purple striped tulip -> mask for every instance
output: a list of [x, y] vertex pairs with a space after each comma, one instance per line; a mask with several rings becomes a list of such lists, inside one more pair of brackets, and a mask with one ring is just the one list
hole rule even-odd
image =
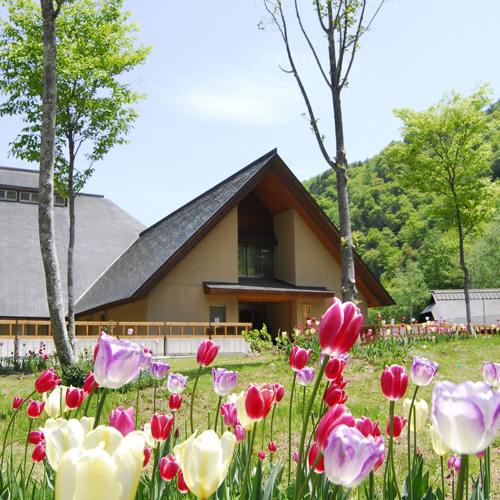
[[485, 361], [483, 362], [482, 373], [484, 382], [490, 386], [495, 388], [500, 386], [500, 364]]
[[236, 371], [230, 371], [223, 368], [212, 368], [213, 378], [213, 389], [216, 394], [221, 397], [225, 397], [226, 396], [233, 391], [236, 386], [237, 382], [238, 374]]
[[456, 385], [447, 381], [436, 384], [433, 390], [430, 419], [434, 427], [444, 444], [457, 454], [473, 454], [482, 451], [492, 444], [498, 433], [500, 426], [500, 393], [493, 391], [485, 382], [475, 382], [467, 381]]
[[143, 352], [141, 348], [132, 342], [121, 340], [103, 333], [102, 332], [100, 339], [94, 365], [94, 374], [95, 380], [100, 386], [112, 389], [116, 389], [120, 388], [135, 378], [141, 370], [141, 365], [143, 362]]
[[315, 374], [314, 368], [308, 367], [306, 367], [296, 373], [296, 380], [300, 385], [305, 387], [309, 386], [312, 382], [314, 378], [314, 372]]
[[411, 376], [413, 381], [417, 386], [424, 387], [430, 384], [433, 380], [439, 367], [438, 363], [422, 357], [414, 356], [411, 369]]
[[183, 393], [186, 388], [187, 381], [189, 376], [184, 376], [180, 374], [173, 373], [169, 373], [167, 380], [167, 388], [171, 393], [175, 394], [179, 394]]
[[357, 428], [343, 425], [334, 428], [328, 439], [328, 443], [324, 453], [324, 460], [325, 474], [333, 484], [340, 485], [349, 488], [353, 488], [361, 484], [379, 461], [384, 452], [384, 443], [382, 439], [375, 440], [371, 435], [365, 437]]
[[169, 371], [170, 367], [166, 362], [160, 361], [156, 361], [151, 363], [150, 369], [150, 373], [151, 377], [155, 380], [160, 380], [164, 379], [167, 375], [168, 370]]

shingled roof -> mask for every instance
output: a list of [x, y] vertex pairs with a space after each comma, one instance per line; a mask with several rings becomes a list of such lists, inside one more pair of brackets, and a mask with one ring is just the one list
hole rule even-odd
[[[38, 229], [38, 205], [34, 203], [23, 203], [16, 201], [0, 201], [0, 275], [2, 279], [0, 290], [0, 317], [15, 318], [40, 319], [49, 317], [46, 295], [45, 279], [39, 244]], [[103, 196], [89, 195], [81, 195], [75, 201], [76, 223], [75, 273], [75, 296], [79, 298], [137, 237], [145, 227], [139, 222]], [[67, 207], [55, 206], [54, 211], [56, 245], [64, 297], [66, 286], [66, 271], [69, 220]], [[38, 190], [38, 171], [0, 167], [0, 187], [19, 191], [28, 190], [33, 192]]]
[[[340, 237], [336, 228], [277, 154], [277, 150], [273, 150], [141, 233], [138, 238], [123, 254], [99, 279], [76, 304], [76, 314], [90, 313], [97, 310], [144, 298], [155, 285], [170, 271], [233, 209], [268, 176], [278, 177], [283, 186], [279, 188], [288, 190], [293, 203], [298, 205], [301, 215], [307, 215], [311, 224], [330, 241], [339, 257]], [[358, 277], [363, 282], [360, 289], [374, 305], [393, 305], [392, 299], [361, 260], [356, 255], [356, 266]]]

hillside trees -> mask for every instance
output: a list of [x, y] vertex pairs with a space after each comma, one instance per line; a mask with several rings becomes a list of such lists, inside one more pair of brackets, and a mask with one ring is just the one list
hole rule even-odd
[[[290, 69], [286, 71], [291, 73], [295, 78], [306, 105], [308, 120], [322, 154], [326, 162], [335, 172], [336, 178], [338, 212], [338, 222], [341, 239], [341, 252], [342, 279], [341, 292], [344, 301], [354, 301], [357, 293], [355, 281], [354, 258], [354, 239], [352, 233], [348, 189], [348, 165], [345, 147], [341, 97], [342, 91], [347, 84], [356, 53], [360, 46], [360, 39], [367, 30], [385, 0], [379, 1], [372, 15], [367, 19], [367, 0], [318, 0], [313, 3], [315, 26], [306, 22], [307, 18], [300, 11], [296, 0], [292, 9], [298, 21], [298, 29], [302, 34], [316, 64], [320, 80], [325, 83], [328, 93], [329, 104], [333, 109], [333, 122], [335, 134], [335, 157], [330, 152], [326, 137], [320, 129], [318, 109], [324, 109], [324, 105], [313, 105], [313, 92], [308, 89], [303, 76], [307, 69], [299, 67], [292, 48], [293, 42], [288, 25], [290, 19], [286, 13], [283, 1], [264, 0], [264, 4], [270, 16], [269, 22], [277, 28], [284, 42]], [[327, 41], [325, 45], [314, 43], [318, 39]]]
[[444, 96], [437, 106], [421, 112], [416, 112], [406, 109], [395, 110], [395, 115], [403, 120], [402, 136], [403, 142], [395, 143], [387, 148], [386, 154], [397, 166], [400, 182], [405, 188], [415, 188], [424, 193], [434, 193], [436, 197], [435, 212], [443, 228], [455, 228], [458, 239], [460, 266], [464, 274], [463, 283], [465, 295], [467, 323], [472, 329], [469, 293], [470, 278], [465, 253], [465, 242], [467, 237], [493, 214], [495, 206], [493, 202], [497, 195], [496, 185], [491, 182], [489, 167], [491, 149], [488, 143], [484, 142], [484, 132], [488, 127], [483, 110], [490, 101], [490, 90], [485, 85], [468, 97], [464, 97], [454, 91]]
[[[122, 12], [124, 0], [73, 0], [62, 5], [55, 26], [57, 41], [57, 113], [55, 127], [55, 186], [60, 194], [68, 199], [70, 226], [67, 264], [68, 328], [71, 341], [74, 342], [74, 298], [73, 258], [76, 225], [75, 198], [94, 169], [94, 163], [102, 159], [113, 146], [126, 143], [126, 137], [137, 115], [134, 105], [143, 97], [123, 82], [122, 76], [144, 62], [151, 48], [135, 44], [136, 24], [129, 22], [129, 13]], [[13, 156], [32, 162], [40, 161], [43, 74], [41, 33], [42, 29], [42, 15], [34, 0], [7, 0], [9, 19], [2, 22], [0, 34], [0, 92], [8, 98], [0, 105], [0, 115], [21, 115], [27, 125], [10, 145]], [[84, 154], [83, 167], [77, 168], [76, 157], [81, 150]]]

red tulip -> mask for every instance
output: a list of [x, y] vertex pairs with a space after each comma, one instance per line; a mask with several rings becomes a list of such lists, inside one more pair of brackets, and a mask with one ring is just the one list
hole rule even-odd
[[151, 456], [151, 452], [149, 448], [145, 447], [144, 449], [144, 453], [143, 468], [147, 465], [149, 461]]
[[244, 398], [246, 411], [249, 418], [254, 421], [259, 421], [265, 418], [268, 414], [276, 398], [276, 391], [274, 386], [270, 384], [264, 384], [260, 386], [252, 383], [247, 388]]
[[169, 407], [171, 411], [178, 411], [181, 405], [182, 401], [182, 394], [176, 394], [172, 393], [169, 398]]
[[177, 485], [178, 489], [181, 494], [185, 494], [189, 492], [189, 488], [187, 486], [185, 482], [184, 477], [182, 470], [179, 470], [178, 478], [177, 481]]
[[45, 405], [45, 401], [43, 402], [36, 401], [31, 399], [29, 405], [28, 403], [27, 411], [28, 415], [32, 418], [37, 418], [42, 412]]
[[338, 298], [334, 298], [329, 309], [326, 312], [321, 321], [319, 335], [319, 342], [324, 353], [333, 356], [337, 356], [346, 353], [355, 343], [360, 333], [363, 321], [363, 317], [359, 309], [351, 302], [342, 303]]
[[356, 428], [364, 435], [362, 436], [368, 437], [368, 435], [372, 435], [375, 438], [381, 436], [381, 431], [379, 425], [379, 421], [373, 422], [367, 417], [362, 416], [361, 419], [356, 419], [355, 424]]
[[319, 450], [323, 453], [326, 448], [329, 435], [335, 427], [343, 424], [351, 427], [355, 426], [355, 420], [347, 407], [343, 405], [335, 405], [327, 411], [317, 426], [315, 437]]
[[33, 462], [38, 463], [44, 459], [46, 455], [45, 449], [45, 445], [44, 443], [40, 443], [38, 444], [37, 444], [32, 454], [32, 458]]
[[216, 344], [211, 340], [204, 340], [200, 345], [198, 349], [197, 356], [197, 362], [200, 366], [205, 367], [209, 366], [214, 360], [221, 346], [214, 345]]
[[24, 398], [19, 397], [15, 397], [13, 401], [13, 409], [16, 410], [19, 408], [24, 401]]
[[68, 388], [66, 391], [66, 406], [71, 410], [72, 410], [80, 406], [84, 399], [86, 395], [83, 389], [75, 388]]
[[162, 458], [160, 462], [159, 469], [160, 475], [163, 479], [167, 481], [171, 481], [176, 475], [179, 470], [179, 466], [174, 456], [170, 454], [166, 455], [168, 456]]
[[95, 383], [95, 379], [93, 374], [90, 370], [89, 372], [84, 383], [83, 389], [86, 394], [90, 394], [94, 389], [94, 392], [97, 388], [99, 384]]
[[265, 451], [261, 450], [258, 453], [258, 458], [262, 460], [264, 460], [266, 456]]
[[386, 366], [381, 376], [381, 386], [383, 394], [391, 401], [398, 401], [403, 397], [407, 389], [408, 383], [408, 375], [406, 370], [403, 366], [393, 365], [390, 367]]
[[338, 388], [335, 383], [332, 383], [325, 393], [324, 398], [325, 403], [331, 408], [336, 405], [342, 405], [347, 401], [348, 397], [344, 390]]
[[151, 433], [153, 438], [157, 441], [163, 441], [167, 440], [171, 430], [173, 423], [174, 417], [171, 415], [166, 415], [164, 412], [159, 414], [154, 414], [151, 420]]
[[345, 357], [341, 356], [337, 357], [338, 356], [332, 356], [328, 362], [325, 368], [325, 376], [328, 380], [333, 381], [340, 377], [346, 365], [346, 361]]
[[[402, 418], [396, 415], [394, 416], [393, 425], [393, 437], [397, 439], [400, 435], [404, 427], [407, 422], [407, 418]], [[386, 427], [387, 434], [390, 438], [390, 424], [391, 420], [389, 417], [387, 424], [387, 429]]]
[[38, 430], [36, 431], [31, 431], [28, 437], [28, 441], [32, 444], [37, 445], [45, 440], [43, 432], [42, 432]]
[[[385, 446], [384, 448], [384, 452], [380, 455], [378, 460], [375, 464], [373, 468], [373, 472], [376, 472], [379, 468], [384, 462], [385, 454]], [[383, 438], [381, 437], [377, 437], [379, 438], [375, 438], [375, 443], [377, 447], [378, 447], [381, 442], [383, 442]]]
[[284, 397], [285, 389], [281, 384], [277, 383], [274, 384], [274, 385], [276, 392], [276, 403], [279, 403], [282, 399]]
[[289, 359], [290, 365], [293, 371], [298, 372], [302, 370], [306, 365], [310, 356], [312, 349], [307, 350], [298, 346], [294, 346], [291, 350]]
[[[311, 469], [316, 461], [319, 454], [319, 450], [318, 446], [316, 442], [314, 442], [310, 448], [308, 458], [309, 466]], [[323, 473], [325, 469], [324, 466], [324, 458], [323, 455], [314, 470], [317, 473]]]
[[48, 392], [52, 389], [57, 385], [61, 383], [61, 381], [58, 377], [58, 375], [54, 373], [54, 368], [52, 367], [42, 373], [38, 378], [35, 383], [35, 390], [40, 394]]
[[272, 442], [269, 442], [268, 447], [269, 452], [273, 453], [276, 452], [277, 448], [276, 443], [274, 441], [270, 441]]

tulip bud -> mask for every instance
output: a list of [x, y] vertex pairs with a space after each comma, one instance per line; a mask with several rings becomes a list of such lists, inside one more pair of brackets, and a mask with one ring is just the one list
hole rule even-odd
[[34, 463], [38, 463], [41, 461], [46, 457], [45, 446], [42, 442], [41, 442], [36, 445], [36, 446], [32, 454], [32, 459]]
[[37, 418], [42, 412], [45, 405], [45, 402], [41, 402], [33, 400], [30, 400], [30, 403], [28, 404], [27, 411], [28, 415], [32, 418]]
[[84, 383], [83, 389], [86, 394], [90, 394], [91, 392], [96, 390], [98, 386], [99, 385], [95, 383], [95, 378], [92, 372], [90, 370], [89, 372]]
[[269, 452], [272, 453], [276, 452], [277, 448], [276, 443], [274, 441], [270, 441], [272, 442], [269, 442], [268, 447]]
[[260, 460], [264, 460], [266, 458], [266, 454], [265, 451], [261, 450], [258, 453], [258, 457]]
[[216, 344], [211, 340], [204, 340], [200, 345], [198, 349], [197, 356], [197, 362], [200, 366], [205, 367], [209, 366], [214, 360], [221, 346], [214, 345]]
[[[398, 438], [400, 435], [403, 429], [405, 424], [407, 423], [407, 419], [395, 415], [393, 421], [393, 438]], [[390, 438], [390, 428], [391, 420], [389, 417], [387, 424], [387, 429], [386, 427], [387, 434]]]
[[234, 432], [236, 440], [239, 443], [244, 441], [245, 440], [246, 432], [244, 427], [238, 424], [234, 426]]
[[298, 459], [299, 455], [298, 451], [294, 451], [293, 456], [293, 460], [295, 463], [296, 464], [298, 463]]
[[291, 350], [289, 359], [290, 365], [293, 371], [298, 372], [302, 370], [306, 365], [310, 356], [312, 349], [307, 350], [298, 346], [294, 346]]
[[[309, 466], [311, 469], [314, 465], [320, 452], [316, 442], [313, 442], [313, 443], [309, 451], [308, 460]], [[321, 457], [320, 461], [319, 461], [314, 470], [314, 472], [319, 473], [323, 473], [325, 469], [324, 468], [324, 457]]]
[[276, 403], [279, 403], [282, 399], [284, 397], [285, 389], [281, 384], [277, 383], [275, 384], [276, 396]]
[[381, 377], [381, 386], [383, 394], [391, 401], [398, 401], [403, 397], [406, 391], [408, 383], [408, 375], [405, 368], [403, 366], [393, 365], [390, 367], [385, 367]]
[[71, 387], [67, 389], [65, 398], [66, 400], [66, 406], [71, 410], [75, 409], [80, 406], [83, 401], [85, 397], [85, 393], [83, 389]]
[[151, 420], [151, 433], [154, 440], [162, 442], [168, 439], [173, 423], [174, 416], [170, 415], [166, 415], [164, 412], [159, 414], [154, 414]]
[[182, 394], [178, 394], [172, 393], [169, 398], [169, 407], [172, 412], [178, 411], [181, 405], [182, 401]]
[[180, 435], [180, 431], [179, 428], [176, 428], [174, 432], [174, 438], [177, 439], [178, 439]]
[[28, 441], [32, 444], [37, 445], [42, 442], [44, 442], [44, 433], [39, 430], [35, 431], [31, 431], [28, 437]]
[[35, 383], [35, 390], [39, 393], [44, 393], [49, 391], [57, 385], [61, 383], [61, 381], [58, 377], [58, 375], [54, 373], [54, 368], [52, 367], [42, 373], [38, 378]]
[[144, 453], [143, 468], [147, 465], [149, 461], [151, 456], [151, 452], [149, 448], [145, 447], [144, 449]]
[[13, 409], [16, 410], [19, 408], [24, 401], [24, 398], [19, 397], [15, 397], [13, 401]]
[[162, 458], [160, 462], [159, 469], [160, 475], [163, 479], [167, 481], [171, 481], [176, 475], [179, 469], [179, 465], [176, 461], [174, 456], [170, 454], [166, 455], [168, 456]]

